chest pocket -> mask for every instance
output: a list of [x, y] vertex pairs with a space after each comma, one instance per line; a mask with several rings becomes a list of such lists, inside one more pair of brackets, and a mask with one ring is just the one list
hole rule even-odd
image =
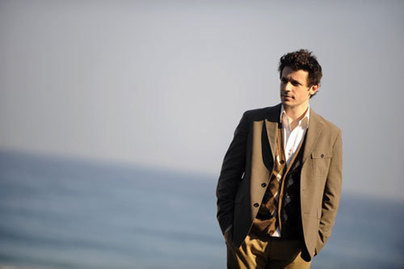
[[331, 160], [333, 155], [331, 153], [319, 152], [313, 152], [312, 154], [311, 152], [311, 157], [313, 165], [313, 170], [316, 177], [320, 177], [325, 179], [328, 173]]

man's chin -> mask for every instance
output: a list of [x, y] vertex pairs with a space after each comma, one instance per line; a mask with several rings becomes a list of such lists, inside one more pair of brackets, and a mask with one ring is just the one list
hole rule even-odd
[[283, 99], [282, 98], [281, 102], [283, 105], [284, 106], [288, 106], [288, 107], [293, 105], [291, 101]]

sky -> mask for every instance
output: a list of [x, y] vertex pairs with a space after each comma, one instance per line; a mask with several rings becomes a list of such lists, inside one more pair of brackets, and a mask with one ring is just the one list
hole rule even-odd
[[310, 102], [312, 109], [339, 126], [343, 133], [344, 167], [343, 190], [374, 196], [389, 197], [404, 200], [403, 138], [404, 86], [399, 79], [404, 73], [404, 17], [404, 1], [225, 1], [221, 0], [123, 1], [0, 0], [0, 149], [52, 154], [210, 174], [215, 181], [235, 128], [245, 110], [279, 104], [279, 78], [277, 67], [280, 56], [303, 47], [314, 52], [323, 68], [323, 78], [319, 92]]

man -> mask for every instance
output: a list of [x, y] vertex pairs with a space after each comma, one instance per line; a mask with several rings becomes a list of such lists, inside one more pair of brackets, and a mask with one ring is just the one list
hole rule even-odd
[[340, 129], [314, 112], [308, 103], [318, 90], [323, 71], [315, 56], [306, 50], [299, 50], [282, 56], [279, 63], [281, 104], [274, 106], [245, 112], [234, 134], [234, 138], [225, 156], [217, 187], [217, 217], [227, 245], [227, 268], [309, 268], [312, 257], [318, 254], [330, 236], [339, 204], [342, 178], [342, 142]]

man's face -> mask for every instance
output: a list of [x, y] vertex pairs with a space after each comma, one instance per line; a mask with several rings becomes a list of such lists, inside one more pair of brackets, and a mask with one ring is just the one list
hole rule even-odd
[[282, 71], [280, 86], [280, 94], [282, 103], [285, 108], [300, 109], [306, 109], [309, 102], [310, 96], [314, 94], [318, 90], [318, 85], [314, 85], [309, 88], [307, 84], [308, 78], [308, 72], [303, 70], [299, 70], [295, 71], [287, 66]]

